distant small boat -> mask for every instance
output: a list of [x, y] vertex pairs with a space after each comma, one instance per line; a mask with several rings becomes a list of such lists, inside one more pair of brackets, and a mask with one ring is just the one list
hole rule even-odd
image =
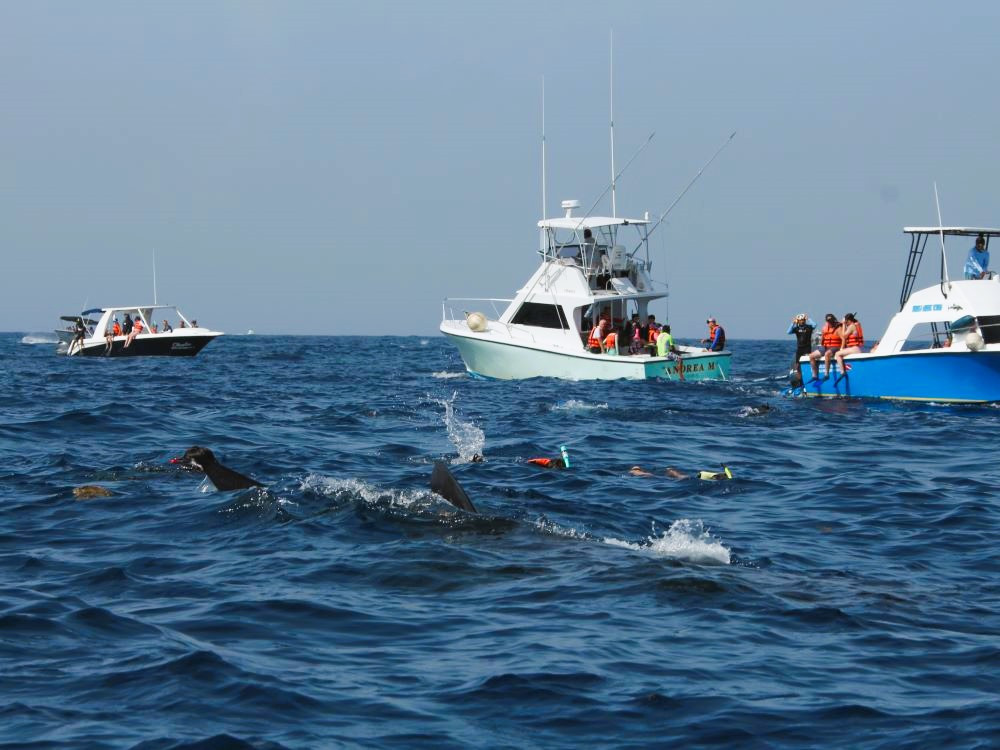
[[[184, 317], [175, 306], [154, 304], [145, 306], [97, 308], [83, 311], [78, 315], [61, 316], [69, 325], [55, 331], [59, 341], [56, 352], [70, 356], [97, 356], [120, 357], [149, 356], [194, 356], [222, 332], [209, 330]], [[123, 323], [125, 314], [142, 323], [142, 330], [129, 341], [126, 334], [112, 335], [115, 319]], [[157, 321], [167, 320], [171, 330], [159, 330]]]
[[[824, 365], [820, 361], [820, 379], [813, 380], [808, 356], [800, 358], [799, 369], [805, 395], [867, 397], [887, 399], [963, 403], [1000, 402], [1000, 279], [993, 273], [986, 279], [950, 281], [948, 277], [944, 249], [944, 236], [984, 237], [988, 246], [989, 238], [1000, 236], [1000, 229], [955, 227], [906, 227], [903, 231], [911, 236], [910, 251], [900, 299], [900, 307], [873, 351], [845, 355], [843, 372], [833, 363], [829, 377], [823, 377]], [[941, 277], [936, 285], [916, 291], [912, 290], [928, 238], [940, 236], [942, 247]]]

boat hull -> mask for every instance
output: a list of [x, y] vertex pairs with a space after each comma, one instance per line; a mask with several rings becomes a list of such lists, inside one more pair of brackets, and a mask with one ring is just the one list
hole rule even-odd
[[[577, 353], [554, 351], [482, 337], [466, 336], [443, 331], [457, 347], [469, 373], [476, 376], [502, 380], [548, 377], [572, 380], [659, 379], [679, 380], [678, 362], [665, 358], [642, 356], [592, 354], [584, 351]], [[729, 376], [731, 354], [727, 352], [697, 352], [683, 358], [685, 380], [727, 380]]]
[[168, 334], [138, 336], [126, 349], [125, 344], [125, 337], [118, 337], [113, 341], [112, 348], [108, 351], [104, 340], [85, 339], [82, 351], [74, 350], [72, 356], [101, 357], [171, 356], [195, 356], [217, 336], [209, 335], [176, 336]]
[[[1000, 401], [1000, 351], [950, 351], [939, 349], [921, 352], [904, 352], [881, 356], [869, 354], [846, 358], [845, 363], [850, 369], [844, 374], [833, 363], [829, 378], [813, 381], [808, 359], [800, 360], [799, 366], [803, 381], [803, 393], [812, 396], [838, 396], [961, 403], [980, 403]], [[820, 362], [820, 374], [824, 366]]]

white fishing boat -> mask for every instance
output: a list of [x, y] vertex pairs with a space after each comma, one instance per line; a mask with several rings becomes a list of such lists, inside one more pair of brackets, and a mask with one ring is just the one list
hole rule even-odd
[[[814, 396], [843, 396], [959, 403], [1000, 402], [1000, 281], [994, 273], [988, 273], [985, 278], [949, 280], [944, 237], [984, 238], [986, 248], [991, 238], [1000, 236], [1000, 228], [939, 227], [905, 227], [903, 232], [910, 235], [910, 250], [897, 312], [892, 317], [882, 337], [870, 351], [844, 355], [842, 369], [834, 362], [828, 377], [822, 362], [817, 378], [813, 378], [808, 357], [801, 358], [799, 364], [803, 393]], [[940, 238], [941, 248], [940, 280], [932, 286], [912, 292], [928, 238]]]
[[[60, 317], [70, 325], [55, 330], [59, 341], [56, 352], [70, 356], [132, 357], [137, 356], [194, 356], [210, 342], [223, 333], [199, 326], [196, 321], [187, 319], [175, 306], [154, 304], [142, 306], [96, 308], [84, 311], [78, 315]], [[134, 335], [127, 333], [126, 316], [131, 321], [140, 323], [139, 332]], [[120, 331], [116, 333], [115, 324], [119, 326]]]
[[[679, 379], [682, 371], [685, 380], [722, 379], [729, 378], [731, 353], [681, 345], [677, 356], [658, 357], [645, 346], [640, 354], [629, 354], [630, 343], [622, 335], [622, 324], [636, 314], [646, 322], [651, 301], [669, 297], [665, 286], [657, 290], [651, 280], [648, 237], [651, 230], [648, 215], [641, 219], [598, 216], [573, 217], [578, 201], [563, 201], [565, 216], [539, 221], [541, 265], [512, 300], [455, 298], [444, 300], [441, 330], [457, 347], [470, 375], [499, 379], [551, 377], [575, 380], [608, 379]], [[589, 333], [603, 314], [609, 314], [620, 341], [607, 351], [594, 352], [587, 348]], [[479, 310], [469, 312], [458, 307], [474, 303], [492, 305], [494, 318]], [[497, 303], [508, 303], [501, 312]]]

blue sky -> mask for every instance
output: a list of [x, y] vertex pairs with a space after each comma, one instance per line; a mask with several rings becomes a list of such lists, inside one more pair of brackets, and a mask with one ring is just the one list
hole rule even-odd
[[[233, 332], [328, 334], [433, 334], [446, 296], [510, 297], [536, 267], [537, 221], [540, 217], [540, 89], [545, 76], [550, 214], [567, 197], [589, 206], [608, 183], [608, 39], [614, 29], [616, 142], [619, 167], [653, 130], [657, 136], [618, 185], [619, 215], [662, 212], [733, 129], [739, 135], [653, 236], [653, 277], [670, 282], [669, 318], [680, 336], [701, 336], [707, 313], [717, 316], [733, 338], [781, 338], [792, 314], [856, 311], [874, 339], [896, 307], [908, 248], [901, 226], [936, 224], [932, 183], [938, 181], [945, 224], [1000, 225], [996, 199], [1000, 5], [984, 2], [928, 3], [410, 2], [106, 2], [0, 3], [0, 259], [0, 330], [43, 331], [82, 306], [144, 304], [152, 298], [152, 254], [156, 252], [159, 297], [216, 329]], [[959, 273], [967, 242], [948, 244], [953, 273]], [[930, 261], [917, 286], [932, 282]]]

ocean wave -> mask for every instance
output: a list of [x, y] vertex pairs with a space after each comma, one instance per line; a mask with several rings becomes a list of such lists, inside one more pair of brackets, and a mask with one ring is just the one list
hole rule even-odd
[[31, 345], [46, 344], [53, 345], [59, 342], [58, 338], [53, 334], [35, 333], [31, 333], [23, 336], [20, 340], [21, 344]]
[[556, 404], [551, 407], [552, 411], [582, 412], [600, 410], [606, 410], [610, 407], [607, 402], [589, 403], [576, 399], [571, 399]]
[[659, 536], [651, 536], [639, 543], [629, 542], [606, 536], [602, 541], [607, 544], [649, 553], [656, 556], [683, 560], [696, 563], [730, 565], [732, 552], [719, 541], [711, 536], [700, 520], [678, 519]]
[[466, 371], [437, 371], [431, 373], [432, 377], [440, 379], [451, 379], [468, 377]]

